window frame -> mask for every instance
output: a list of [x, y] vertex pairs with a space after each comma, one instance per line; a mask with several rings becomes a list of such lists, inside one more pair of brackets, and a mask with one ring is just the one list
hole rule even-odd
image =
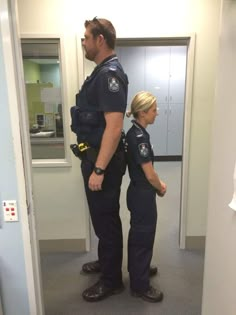
[[[20, 34], [20, 39], [21, 43], [24, 42], [30, 42], [47, 43], [58, 41], [60, 46], [58, 48], [60, 64], [59, 67], [60, 71], [61, 93], [62, 104], [63, 104], [62, 108], [63, 124], [64, 144], [64, 148], [65, 158], [61, 159], [62, 158], [46, 159], [32, 159], [32, 168], [51, 167], [71, 167], [72, 165], [71, 155], [70, 148], [70, 128], [67, 127], [70, 125], [70, 117], [68, 117], [68, 113], [66, 105], [69, 103], [68, 98], [65, 82], [66, 82], [66, 68], [65, 64], [66, 60], [65, 55], [65, 42], [64, 38], [60, 35], [56, 34]], [[23, 63], [23, 55], [21, 51], [22, 59], [22, 65]], [[30, 134], [29, 137], [30, 140]]]

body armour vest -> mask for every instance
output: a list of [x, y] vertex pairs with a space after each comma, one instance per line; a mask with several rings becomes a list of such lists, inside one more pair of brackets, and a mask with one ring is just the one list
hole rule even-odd
[[[99, 90], [99, 77], [104, 73], [110, 73], [119, 79], [120, 89], [124, 90], [126, 101], [127, 99], [128, 81], [127, 77], [118, 61], [117, 56], [110, 59], [97, 66], [92, 73], [84, 82], [78, 94], [76, 94], [76, 105], [71, 108], [71, 129], [77, 136], [77, 143], [86, 142], [91, 146], [95, 148], [99, 148], [104, 130], [106, 126], [106, 122], [104, 116], [104, 111], [101, 111], [96, 103], [96, 93], [102, 93], [104, 92]], [[117, 87], [115, 85], [110, 87], [114, 89]]]

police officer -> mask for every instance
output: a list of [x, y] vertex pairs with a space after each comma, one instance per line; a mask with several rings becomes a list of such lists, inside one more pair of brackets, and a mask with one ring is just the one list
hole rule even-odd
[[121, 139], [124, 114], [126, 110], [127, 101], [128, 79], [122, 68], [114, 51], [116, 36], [115, 30], [111, 22], [105, 19], [95, 19], [85, 21], [85, 31], [83, 43], [86, 58], [96, 63], [96, 67], [92, 73], [85, 81], [80, 91], [76, 96], [76, 107], [72, 111], [72, 130], [76, 132], [79, 148], [83, 144], [84, 151], [82, 157], [81, 167], [90, 214], [93, 226], [99, 241], [98, 248], [98, 261], [87, 263], [85, 267], [89, 270], [94, 270], [98, 264], [101, 271], [101, 277], [98, 282], [84, 291], [82, 295], [86, 301], [98, 301], [123, 290], [122, 273], [122, 254], [123, 250], [122, 237], [122, 228], [119, 213], [119, 206], [120, 188], [126, 165], [124, 150]]
[[157, 115], [157, 105], [156, 98], [148, 92], [142, 91], [135, 95], [131, 104], [131, 111], [127, 113], [127, 116], [134, 115], [133, 125], [126, 134], [127, 148], [127, 152], [128, 166], [130, 178], [130, 183], [127, 192], [127, 205], [131, 215], [130, 227], [128, 241], [128, 267], [130, 278], [130, 283], [131, 295], [138, 297], [150, 302], [160, 302], [163, 298], [163, 294], [160, 290], [156, 289], [150, 285], [149, 278], [150, 263], [152, 258], [157, 219], [156, 194], [160, 196], [164, 196], [166, 189], [166, 184], [160, 180], [153, 166], [154, 156], [150, 141], [149, 135], [145, 128], [150, 124], [153, 124]]

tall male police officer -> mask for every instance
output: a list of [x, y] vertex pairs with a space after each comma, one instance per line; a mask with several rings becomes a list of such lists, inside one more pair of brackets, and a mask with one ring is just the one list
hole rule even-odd
[[115, 30], [111, 22], [105, 19], [95, 19], [85, 21], [85, 31], [83, 43], [86, 58], [98, 64], [92, 73], [85, 81], [80, 91], [76, 96], [76, 106], [71, 110], [72, 118], [72, 130], [77, 133], [78, 149], [82, 148], [80, 156], [82, 161], [81, 166], [90, 213], [95, 232], [99, 240], [98, 249], [98, 261], [87, 263], [85, 269], [93, 271], [98, 264], [102, 275], [99, 281], [83, 292], [83, 298], [87, 301], [98, 301], [123, 290], [122, 273], [122, 254], [123, 250], [122, 229], [119, 211], [120, 188], [126, 165], [122, 137], [123, 120], [126, 109], [127, 103], [128, 79], [122, 68], [114, 51], [116, 36]]

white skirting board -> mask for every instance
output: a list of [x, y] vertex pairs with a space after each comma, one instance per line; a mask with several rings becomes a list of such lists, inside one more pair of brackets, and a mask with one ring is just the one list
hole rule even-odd
[[0, 296], [0, 315], [3, 315], [3, 312], [1, 300], [1, 294]]

